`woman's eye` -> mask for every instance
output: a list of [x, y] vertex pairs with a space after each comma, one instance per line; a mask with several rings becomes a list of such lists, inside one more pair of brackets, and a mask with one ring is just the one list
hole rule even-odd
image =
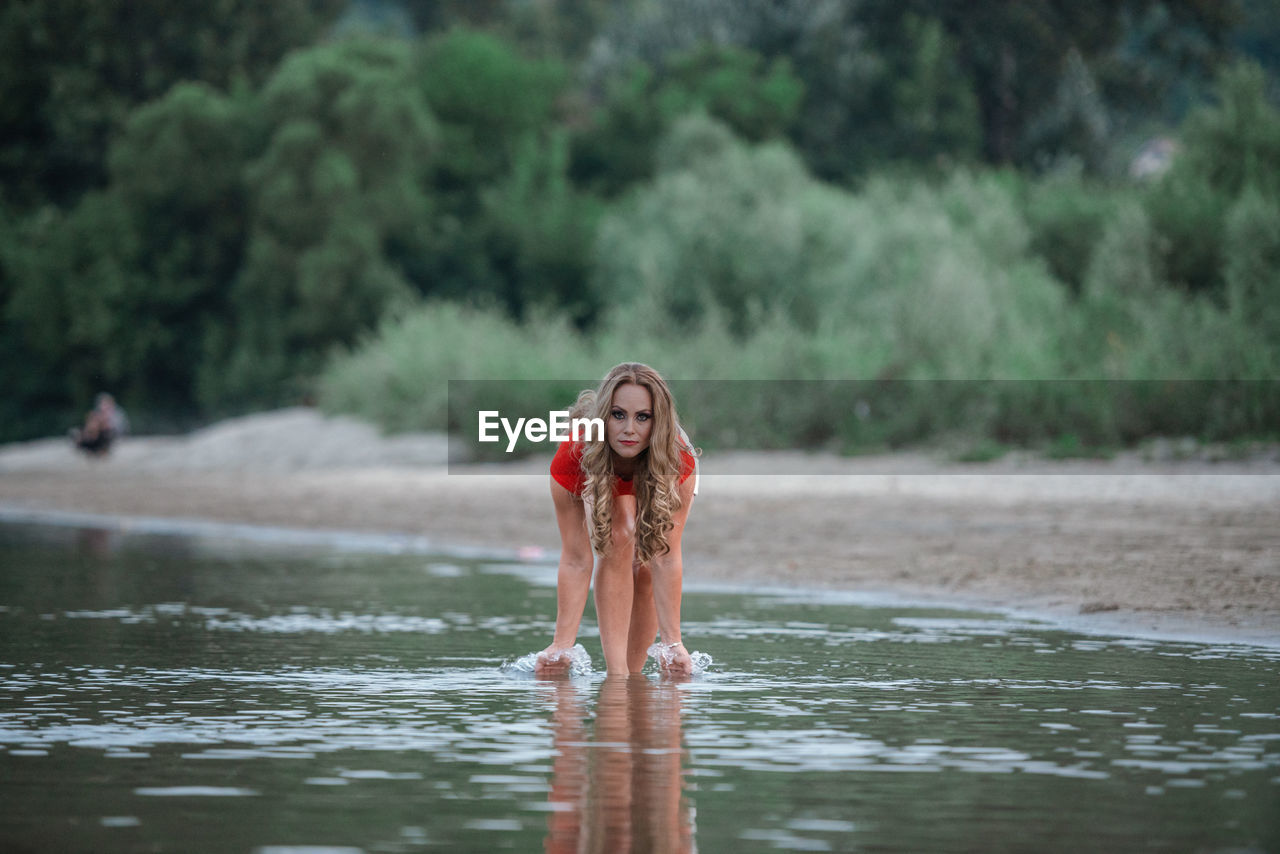
[[637, 416], [637, 420], [642, 421], [647, 421], [652, 417], [646, 413], [642, 413]]
[[626, 414], [619, 410], [614, 410], [609, 414], [615, 419], [620, 420], [624, 418]]

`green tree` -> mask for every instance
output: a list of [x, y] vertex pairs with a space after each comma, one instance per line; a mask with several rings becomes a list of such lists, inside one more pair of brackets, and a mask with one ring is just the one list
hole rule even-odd
[[87, 400], [92, 392], [108, 386], [133, 405], [155, 412], [186, 412], [193, 406], [192, 376], [209, 329], [225, 319], [227, 284], [238, 268], [244, 235], [242, 170], [250, 141], [246, 104], [197, 83], [176, 87], [167, 97], [133, 112], [110, 155], [110, 189], [85, 196], [68, 214], [49, 207], [26, 219], [20, 230], [22, 240], [3, 253], [2, 262], [12, 286], [6, 309], [26, 352], [38, 365], [49, 394], [69, 402]]
[[1168, 277], [1176, 285], [1198, 292], [1220, 293], [1224, 283], [1224, 226], [1228, 213], [1242, 195], [1253, 190], [1269, 201], [1280, 199], [1280, 111], [1268, 100], [1265, 75], [1256, 64], [1244, 63], [1225, 70], [1219, 79], [1216, 104], [1206, 105], [1189, 116], [1182, 131], [1182, 147], [1171, 169], [1147, 197], [1147, 211], [1164, 244], [1164, 263]]
[[426, 251], [425, 224], [431, 214], [426, 183], [439, 134], [412, 77], [412, 48], [403, 42], [343, 42], [294, 54], [258, 93], [242, 89], [226, 96], [202, 84], [180, 84], [162, 99], [134, 110], [111, 152], [108, 189], [87, 195], [66, 215], [50, 207], [26, 218], [0, 256], [8, 290], [6, 316], [52, 388], [66, 400], [85, 399], [89, 391], [109, 385], [136, 409], [184, 411], [276, 403], [298, 393], [329, 347], [374, 326], [387, 307], [414, 292], [398, 258]]
[[1130, 2], [1123, 7], [1120, 38], [1114, 50], [1097, 58], [1093, 64], [1102, 93], [1120, 122], [1136, 128], [1152, 123], [1165, 124], [1180, 122], [1193, 105], [1204, 98], [1212, 86], [1216, 72], [1235, 54], [1231, 42], [1234, 35], [1264, 31], [1267, 17], [1275, 17], [1259, 8], [1275, 0], [1171, 0], [1160, 2]]
[[443, 148], [435, 170], [444, 190], [452, 183], [470, 187], [506, 173], [526, 135], [542, 131], [553, 119], [557, 100], [563, 92], [567, 74], [560, 62], [533, 60], [522, 57], [510, 43], [490, 34], [471, 30], [455, 29], [429, 40], [417, 60], [416, 79], [428, 106], [440, 122]]
[[598, 199], [577, 189], [568, 178], [569, 144], [567, 134], [561, 133], [544, 140], [530, 135], [517, 155], [508, 176], [489, 188], [485, 195], [485, 246], [494, 269], [501, 275], [502, 289], [496, 294], [505, 308], [521, 319], [531, 308], [562, 312], [582, 327], [592, 323], [601, 307], [598, 293], [591, 280], [591, 251], [602, 206]]
[[919, 163], [935, 158], [964, 162], [974, 159], [981, 141], [977, 100], [967, 79], [957, 66], [953, 46], [938, 20], [908, 16], [903, 22], [906, 49], [899, 66], [890, 75], [889, 119], [892, 129], [889, 156]]
[[1225, 225], [1226, 282], [1229, 307], [1238, 322], [1258, 328], [1270, 342], [1273, 349], [1280, 350], [1280, 200], [1265, 197], [1257, 190], [1250, 187], [1228, 213]]
[[[88, 194], [69, 214], [49, 208], [19, 224], [3, 248], [6, 279], [12, 284], [5, 307], [5, 320], [18, 345], [20, 358], [5, 364], [3, 371], [37, 379], [15, 381], [5, 401], [9, 423], [24, 420], [20, 410], [44, 405], [66, 417], [77, 403], [90, 400], [93, 393], [108, 387], [127, 396], [136, 390], [142, 378], [133, 376], [133, 369], [147, 358], [150, 343], [171, 333], [163, 328], [161, 320], [141, 311], [135, 300], [147, 290], [136, 268], [137, 232], [118, 197], [101, 193]], [[24, 390], [32, 396], [26, 400], [17, 395]]]
[[1052, 102], [1070, 52], [1074, 49], [1089, 57], [1111, 47], [1118, 32], [1119, 5], [1105, 0], [1060, 3], [1049, 0], [1029, 0], [1013, 4], [994, 2], [957, 4], [931, 0], [866, 0], [861, 14], [874, 40], [880, 37], [895, 39], [904, 15], [937, 20], [953, 40], [961, 72], [972, 80], [982, 122], [983, 153], [991, 163], [1013, 163], [1018, 157], [1021, 134], [1039, 106]]
[[778, 141], [749, 147], [705, 116], [680, 120], [661, 146], [657, 176], [611, 210], [602, 222], [596, 256], [596, 275], [609, 305], [634, 333], [684, 336], [723, 326], [740, 341], [779, 323], [813, 339], [848, 338], [853, 361], [839, 367], [844, 376], [894, 375], [957, 378], [1050, 375], [1057, 354], [1049, 333], [1062, 302], [1062, 292], [1028, 253], [1030, 234], [1009, 190], [998, 180], [957, 175], [941, 189], [879, 180], [857, 195], [814, 180], [790, 146]]
[[756, 52], [736, 47], [706, 46], [671, 56], [656, 70], [637, 62], [608, 83], [608, 92], [590, 125], [577, 137], [574, 158], [574, 177], [610, 196], [653, 173], [654, 153], [659, 140], [680, 117], [700, 111], [724, 123], [736, 134], [753, 142], [784, 137], [797, 119], [805, 90], [784, 57], [769, 61]]
[[67, 205], [89, 188], [103, 185], [107, 177], [105, 159], [112, 139], [133, 107], [163, 95], [177, 81], [202, 81], [223, 89], [239, 78], [256, 85], [266, 79], [285, 52], [313, 41], [345, 6], [344, 0], [275, 0], [269, 3], [235, 0], [172, 4], [158, 0], [11, 0], [0, 7], [0, 169], [0, 183], [9, 191], [11, 204], [28, 209], [46, 200]]
[[429, 248], [412, 259], [412, 275], [422, 293], [482, 303], [496, 301], [516, 317], [535, 305], [552, 304], [568, 309], [579, 322], [588, 322], [598, 307], [587, 274], [598, 204], [569, 180], [568, 135], [559, 125], [568, 74], [561, 62], [526, 58], [508, 41], [491, 34], [455, 29], [429, 39], [417, 62], [416, 80], [441, 128], [441, 149], [429, 179], [437, 207], [428, 236]]
[[263, 89], [259, 109], [265, 136], [263, 149], [245, 166], [244, 177], [252, 192], [244, 260], [229, 294], [234, 325], [211, 337], [199, 377], [200, 398], [208, 405], [220, 401], [267, 402], [278, 396], [282, 383], [299, 383], [319, 365], [326, 349], [372, 327], [389, 304], [411, 295], [411, 285], [386, 252], [389, 244], [421, 248], [421, 229], [430, 212], [424, 186], [438, 139], [438, 128], [412, 84], [412, 52], [405, 42], [355, 42], [323, 46], [290, 56]]

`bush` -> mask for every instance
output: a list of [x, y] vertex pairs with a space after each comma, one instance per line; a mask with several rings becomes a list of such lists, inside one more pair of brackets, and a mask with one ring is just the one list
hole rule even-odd
[[593, 361], [587, 343], [562, 322], [551, 320], [520, 325], [495, 310], [481, 310], [439, 301], [399, 312], [385, 320], [374, 334], [356, 347], [335, 350], [317, 383], [318, 397], [326, 410], [358, 413], [392, 431], [459, 428], [449, 424], [449, 380], [506, 380], [516, 390], [520, 380], [571, 380], [562, 397], [512, 404], [512, 411], [536, 412], [568, 406], [579, 389], [577, 383], [604, 373]]
[[1161, 239], [1165, 268], [1172, 284], [1219, 297], [1225, 285], [1224, 224], [1228, 212], [1242, 195], [1251, 189], [1272, 202], [1280, 198], [1280, 113], [1267, 98], [1265, 73], [1254, 64], [1242, 64], [1224, 72], [1218, 83], [1219, 104], [1193, 112], [1183, 129], [1183, 147], [1169, 172], [1148, 196], [1147, 211]]
[[256, 118], [262, 128], [263, 144], [243, 170], [250, 193], [250, 217], [242, 263], [230, 291], [230, 310], [236, 324], [209, 338], [197, 383], [203, 405], [212, 408], [230, 401], [265, 405], [302, 392], [306, 377], [318, 370], [323, 353], [335, 342], [352, 341], [358, 333], [373, 326], [387, 306], [412, 295], [404, 274], [390, 264], [383, 247], [392, 241], [413, 242], [428, 209], [422, 185], [438, 138], [434, 121], [410, 86], [412, 59], [408, 45], [393, 41], [353, 42], [325, 46], [290, 56], [260, 93]]
[[1078, 295], [1084, 286], [1088, 262], [1115, 213], [1116, 206], [1124, 196], [1122, 192], [1078, 177], [1058, 175], [1029, 184], [1025, 191], [1024, 215], [1031, 231], [1030, 246], [1032, 252], [1044, 259], [1052, 275], [1067, 286], [1074, 295]]
[[898, 181], [877, 180], [856, 196], [813, 180], [790, 150], [779, 144], [747, 147], [709, 119], [692, 117], [679, 123], [661, 148], [659, 175], [604, 218], [597, 247], [597, 281], [607, 303], [645, 329], [697, 330], [712, 315], [722, 319], [732, 334], [744, 339], [773, 316], [781, 316], [802, 332], [852, 334], [863, 357], [842, 367], [843, 376], [970, 377], [1034, 373], [1054, 363], [1052, 324], [1061, 300], [1058, 289], [1028, 251], [1029, 233], [1005, 181], [995, 176], [976, 179], [963, 172], [940, 189]]
[[1229, 308], [1237, 322], [1255, 326], [1273, 346], [1280, 347], [1280, 199], [1268, 199], [1252, 187], [1245, 192], [1231, 210], [1225, 224], [1226, 282]]
[[750, 50], [727, 46], [708, 46], [672, 56], [656, 70], [637, 61], [605, 82], [606, 94], [589, 127], [575, 139], [573, 174], [576, 180], [610, 197], [653, 175], [658, 143], [683, 116], [704, 112], [746, 139], [756, 141], [783, 138], [796, 119], [805, 89], [784, 58], [768, 62]]
[[465, 192], [505, 174], [528, 134], [539, 134], [548, 126], [568, 75], [557, 62], [524, 59], [511, 45], [490, 34], [458, 28], [431, 39], [416, 60], [413, 75], [417, 88], [431, 112], [440, 122], [444, 136], [441, 155], [435, 163], [442, 189]]
[[603, 220], [596, 253], [596, 283], [606, 302], [642, 318], [642, 323], [671, 324], [686, 331], [696, 329], [710, 308], [717, 308], [735, 333], [745, 333], [761, 317], [779, 309], [803, 326], [811, 327], [817, 320], [820, 283], [814, 277], [837, 246], [835, 230], [842, 214], [834, 206], [839, 194], [810, 180], [792, 151], [776, 143], [750, 150], [736, 141], [727, 130], [704, 118], [690, 118], [679, 123], [658, 155], [666, 170]]

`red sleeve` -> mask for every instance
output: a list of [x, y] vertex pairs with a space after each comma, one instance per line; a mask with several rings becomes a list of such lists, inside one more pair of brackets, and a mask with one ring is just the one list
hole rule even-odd
[[554, 480], [574, 495], [581, 494], [584, 478], [581, 468], [581, 458], [582, 450], [581, 443], [569, 442], [563, 442], [559, 444], [550, 466], [550, 473]]
[[681, 468], [680, 472], [679, 483], [683, 483], [688, 477], [694, 473], [696, 466], [696, 458], [689, 451], [682, 447], [681, 450]]

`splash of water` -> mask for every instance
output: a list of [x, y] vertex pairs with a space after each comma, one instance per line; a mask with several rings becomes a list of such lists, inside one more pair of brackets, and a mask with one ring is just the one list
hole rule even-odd
[[[659, 641], [651, 645], [647, 650], [648, 655], [656, 661], [661, 668], [665, 669], [671, 665], [675, 658], [675, 647], [681, 645], [677, 643], [667, 644]], [[692, 675], [701, 675], [714, 662], [711, 655], [697, 651], [689, 651], [692, 664]]]
[[[589, 653], [581, 644], [576, 644], [571, 648], [564, 651], [555, 656], [549, 656], [545, 659], [548, 663], [563, 662], [567, 664], [569, 675], [575, 676], [589, 675], [592, 671], [592, 665]], [[540, 652], [531, 652], [516, 659], [504, 662], [501, 667], [501, 672], [509, 674], [535, 674]]]

